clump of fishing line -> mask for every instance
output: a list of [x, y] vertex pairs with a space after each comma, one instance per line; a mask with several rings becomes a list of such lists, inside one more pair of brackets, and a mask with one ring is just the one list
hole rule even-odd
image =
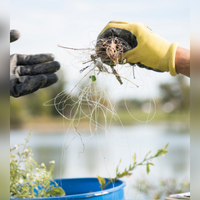
[[119, 64], [123, 64], [127, 61], [126, 60], [123, 56], [123, 54], [127, 51], [131, 49], [131, 48], [127, 42], [121, 38], [112, 36], [113, 37], [103, 38], [102, 38], [97, 41], [95, 50], [96, 52], [96, 56], [100, 58], [102, 62], [107, 64], [111, 66], [115, 66]]
[[[63, 46], [57, 45], [60, 47], [68, 50], [81, 51], [89, 55], [89, 60], [82, 62], [83, 65], [88, 64], [79, 70], [80, 74], [83, 74], [81, 79], [79, 80], [68, 94], [64, 92], [59, 93], [54, 99], [54, 104], [57, 110], [65, 119], [70, 120], [70, 126], [77, 129], [80, 121], [85, 119], [89, 120], [90, 124], [90, 131], [93, 133], [97, 128], [101, 128], [105, 131], [107, 130], [106, 126], [112, 122], [107, 122], [107, 117], [108, 113], [111, 120], [112, 118], [119, 119], [119, 117], [111, 101], [106, 93], [106, 85], [101, 84], [101, 89], [96, 82], [96, 76], [101, 73], [106, 80], [109, 74], [114, 75], [120, 84], [123, 84], [122, 79], [126, 79], [127, 80], [135, 85], [134, 83], [126, 78], [118, 74], [118, 70], [115, 67], [119, 64], [124, 64], [126, 61], [124, 57], [123, 58], [123, 53], [130, 49], [130, 46], [122, 39], [115, 37], [110, 37], [108, 38], [102, 38], [95, 42], [94, 48], [74, 48]], [[98, 117], [100, 111], [104, 119], [104, 125], [100, 124]], [[67, 116], [64, 111], [67, 106], [71, 106], [70, 112]], [[79, 88], [81, 84], [83, 87]], [[68, 103], [70, 100], [70, 104]], [[86, 78], [89, 77], [90, 79]]]
[[[61, 46], [59, 44], [59, 47], [71, 50], [87, 51], [91, 51], [95, 52], [90, 55], [90, 60], [83, 62], [83, 64], [87, 64], [90, 63], [90, 64], [80, 70], [80, 73], [84, 72], [87, 69], [93, 64], [94, 64], [94, 70], [98, 69], [98, 74], [102, 72], [115, 75], [116, 78], [120, 84], [123, 84], [122, 78], [123, 79], [129, 80], [128, 79], [118, 74], [118, 70], [115, 67], [120, 64], [122, 64], [122, 65], [126, 63], [126, 60], [123, 55], [126, 51], [130, 50], [131, 48], [128, 43], [124, 40], [120, 38], [112, 36], [113, 37], [106, 38], [102, 38], [96, 41], [96, 43], [95, 48], [73, 48]], [[132, 82], [134, 85], [138, 87], [137, 85], [136, 85]]]
[[[77, 129], [80, 121], [85, 119], [89, 120], [90, 124], [90, 128], [91, 132], [99, 127], [102, 129], [106, 130], [105, 124], [111, 124], [107, 122], [107, 118], [108, 112], [112, 117], [110, 118], [120, 119], [114, 107], [112, 102], [106, 93], [106, 86], [102, 80], [100, 82], [101, 87], [96, 83], [97, 75], [101, 74], [104, 79], [108, 80], [108, 75], [114, 75], [119, 83], [122, 85], [123, 83], [122, 78], [138, 87], [137, 85], [129, 79], [123, 76], [118, 73], [118, 65], [123, 66], [126, 62], [124, 55], [125, 52], [131, 49], [128, 43], [124, 40], [118, 37], [111, 36], [107, 38], [101, 38], [96, 41], [93, 48], [74, 48], [63, 46], [57, 45], [60, 47], [72, 51], [76, 51], [86, 53], [89, 57], [89, 59], [85, 61], [82, 61], [82, 64], [87, 66], [82, 67], [79, 71], [82, 76], [68, 94], [64, 91], [60, 92], [54, 99], [54, 103], [53, 104], [58, 112], [66, 119], [70, 121], [70, 126]], [[105, 121], [104, 125], [101, 124], [96, 116], [101, 111]], [[71, 107], [70, 112], [65, 113], [65, 107]], [[104, 104], [105, 101], [109, 102], [108, 104]], [[131, 114], [128, 109], [126, 105], [127, 111]], [[82, 85], [81, 90], [79, 85]], [[86, 110], [86, 106], [88, 107]]]

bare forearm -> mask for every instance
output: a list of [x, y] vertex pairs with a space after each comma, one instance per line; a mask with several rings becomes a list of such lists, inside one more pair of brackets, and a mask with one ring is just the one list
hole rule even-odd
[[176, 72], [184, 75], [190, 77], [190, 51], [186, 49], [179, 47], [178, 47], [176, 51], [175, 62]]

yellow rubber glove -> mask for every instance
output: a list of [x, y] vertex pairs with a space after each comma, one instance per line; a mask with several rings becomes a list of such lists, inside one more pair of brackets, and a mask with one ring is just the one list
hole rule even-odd
[[162, 38], [142, 23], [132, 23], [117, 21], [110, 21], [107, 25], [99, 35], [97, 39], [112, 37], [117, 37], [121, 38], [127, 42], [130, 46], [129, 50], [122, 55], [126, 58], [126, 62], [133, 64], [137, 64], [139, 67], [143, 67], [157, 71], [166, 72], [164, 71], [170, 72], [171, 76], [176, 76], [177, 74], [175, 67], [175, 56], [176, 50], [179, 45], [177, 42], [171, 43], [166, 40]]

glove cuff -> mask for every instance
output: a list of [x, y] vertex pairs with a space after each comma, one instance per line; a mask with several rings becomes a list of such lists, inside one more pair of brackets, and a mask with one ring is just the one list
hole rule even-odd
[[171, 44], [168, 52], [169, 58], [169, 71], [171, 76], [176, 76], [177, 74], [175, 64], [175, 58], [177, 47], [180, 45], [176, 42], [175, 42]]

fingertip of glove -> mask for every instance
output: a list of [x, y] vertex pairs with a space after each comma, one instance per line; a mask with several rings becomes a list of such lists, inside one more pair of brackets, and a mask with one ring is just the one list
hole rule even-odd
[[46, 76], [47, 79], [46, 83], [41, 87], [43, 88], [47, 87], [57, 82], [58, 80], [58, 78], [56, 74], [47, 74], [43, 76]]
[[55, 66], [55, 70], [58, 71], [60, 68], [60, 63], [57, 61], [53, 61], [53, 65]]
[[19, 39], [20, 35], [20, 32], [16, 30], [12, 29], [14, 30], [10, 30], [10, 42], [13, 42]]
[[48, 54], [44, 54], [48, 57], [49, 61], [54, 61], [55, 57], [53, 54], [49, 53], [46, 53]]

